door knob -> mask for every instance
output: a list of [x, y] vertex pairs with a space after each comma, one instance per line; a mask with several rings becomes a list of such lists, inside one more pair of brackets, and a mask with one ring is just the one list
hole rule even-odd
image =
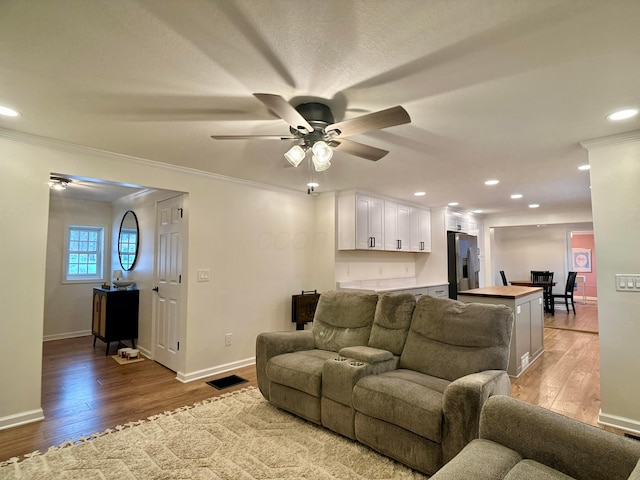
[[159, 287], [156, 286], [156, 287], [152, 289], [153, 291], [158, 292], [159, 292]]

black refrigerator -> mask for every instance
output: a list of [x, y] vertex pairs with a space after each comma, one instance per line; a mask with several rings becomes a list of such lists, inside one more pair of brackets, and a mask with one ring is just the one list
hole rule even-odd
[[478, 288], [479, 274], [479, 256], [477, 238], [476, 236], [450, 231], [447, 235], [448, 267], [449, 295], [451, 299], [457, 299], [458, 292], [474, 288]]

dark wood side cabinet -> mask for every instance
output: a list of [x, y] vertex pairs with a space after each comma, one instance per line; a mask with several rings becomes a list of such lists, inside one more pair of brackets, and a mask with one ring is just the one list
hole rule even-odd
[[108, 355], [110, 343], [114, 341], [131, 340], [132, 345], [135, 349], [135, 339], [138, 335], [139, 290], [119, 290], [96, 287], [93, 290], [93, 302], [92, 333], [94, 337], [93, 345], [95, 346], [97, 337], [107, 344], [106, 349], [106, 355]]

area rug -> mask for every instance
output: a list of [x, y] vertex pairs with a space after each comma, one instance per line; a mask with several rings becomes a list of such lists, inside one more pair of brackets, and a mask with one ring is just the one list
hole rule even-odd
[[429, 478], [359, 444], [276, 408], [266, 401], [255, 386], [157, 415], [51, 448], [45, 453], [35, 452], [23, 460], [16, 458], [0, 463], [0, 480], [91, 480], [106, 479], [131, 480], [190, 479], [199, 480], [304, 479], [325, 480], [378, 479], [424, 479]]

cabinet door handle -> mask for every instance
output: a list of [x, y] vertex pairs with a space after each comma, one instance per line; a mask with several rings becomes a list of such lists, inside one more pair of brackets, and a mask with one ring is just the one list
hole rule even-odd
[[398, 240], [397, 241], [397, 248], [399, 251], [402, 247], [402, 240], [400, 239]]
[[425, 245], [424, 241], [421, 241], [420, 244], [420, 250], [424, 250], [425, 249]]
[[154, 292], [159, 292], [159, 287], [156, 286], [156, 287], [152, 289]]
[[373, 237], [369, 237], [369, 247], [371, 248], [375, 248], [375, 237], [371, 236]]

